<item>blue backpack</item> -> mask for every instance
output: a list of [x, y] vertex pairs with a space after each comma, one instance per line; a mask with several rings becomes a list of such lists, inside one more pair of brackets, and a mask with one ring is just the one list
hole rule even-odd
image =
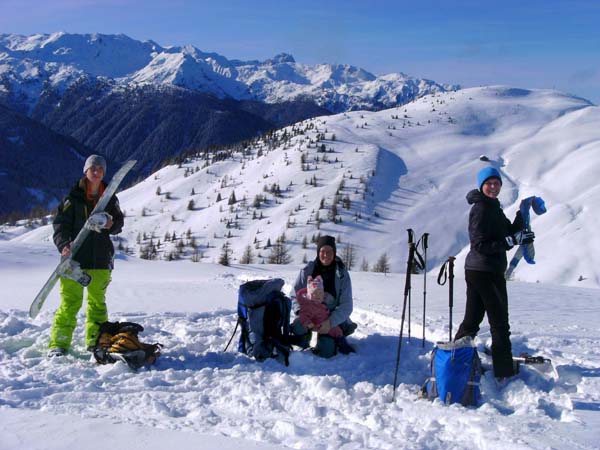
[[432, 352], [430, 368], [431, 374], [423, 386], [423, 395], [432, 400], [439, 397], [446, 405], [458, 402], [465, 406], [477, 406], [480, 396], [481, 362], [473, 341], [471, 337], [467, 336], [458, 340], [446, 343], [438, 342]]
[[238, 344], [238, 351], [261, 361], [271, 357], [278, 358], [283, 358], [285, 365], [289, 366], [289, 355], [291, 351], [291, 346], [289, 342], [291, 302], [290, 298], [283, 294], [281, 290], [285, 283], [281, 278], [262, 280], [252, 280], [241, 285], [238, 292], [238, 324], [241, 328], [241, 333]]

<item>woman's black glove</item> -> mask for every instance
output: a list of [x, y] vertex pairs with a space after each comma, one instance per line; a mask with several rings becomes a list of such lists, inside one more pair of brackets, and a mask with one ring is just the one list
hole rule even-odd
[[511, 235], [505, 237], [506, 244], [509, 249], [516, 245], [528, 244], [533, 242], [535, 238], [534, 232], [530, 231], [522, 230], [524, 231], [519, 231]]

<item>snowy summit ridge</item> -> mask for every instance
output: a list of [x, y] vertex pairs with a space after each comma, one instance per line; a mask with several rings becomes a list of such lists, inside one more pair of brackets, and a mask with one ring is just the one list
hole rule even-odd
[[248, 61], [230, 60], [220, 54], [203, 52], [191, 45], [163, 47], [152, 41], [139, 42], [125, 35], [77, 34], [59, 32], [51, 34], [39, 34], [28, 36], [12, 34], [0, 34], [0, 79], [4, 89], [14, 96], [25, 95], [34, 106], [44, 89], [45, 82], [60, 92], [81, 77], [102, 77], [114, 80], [117, 85], [132, 86], [143, 84], [170, 85], [212, 94], [220, 98], [231, 98], [239, 100], [256, 100], [275, 103], [298, 99], [308, 99], [333, 112], [362, 109], [375, 110], [399, 105], [422, 95], [459, 88], [454, 85], [442, 85], [429, 80], [414, 78], [401, 73], [376, 76], [363, 69], [343, 64], [325, 64], [309, 65], [296, 62], [291, 54], [282, 53], [264, 61]]

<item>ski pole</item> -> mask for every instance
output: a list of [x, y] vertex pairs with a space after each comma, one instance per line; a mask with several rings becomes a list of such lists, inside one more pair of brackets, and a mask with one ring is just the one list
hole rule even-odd
[[424, 233], [421, 238], [424, 254], [424, 263], [423, 276], [424, 274], [423, 283], [423, 320], [422, 325], [423, 329], [422, 346], [423, 349], [425, 346], [425, 332], [426, 310], [426, 287], [427, 265], [427, 257], [428, 239], [429, 233]]
[[455, 257], [451, 256], [448, 258], [449, 268], [449, 342], [452, 342], [452, 319], [453, 297], [453, 290], [454, 268], [454, 263]]
[[443, 286], [449, 278], [450, 279], [449, 286], [449, 342], [452, 342], [452, 319], [453, 297], [453, 290], [454, 268], [454, 263], [455, 257], [450, 256], [444, 263], [440, 268], [438, 276], [437, 281], [440, 286]]
[[[408, 334], [409, 342], [410, 344], [411, 332], [411, 302], [411, 286], [409, 281], [408, 302]], [[410, 228], [406, 230], [408, 233], [408, 237], [409, 253], [410, 251], [410, 246], [413, 245], [414, 249], [412, 250], [416, 250], [416, 245], [414, 245], [414, 231]], [[412, 263], [409, 270], [412, 274]], [[414, 259], [414, 253], [413, 256]]]
[[406, 278], [405, 280], [404, 297], [400, 331], [395, 368], [395, 372], [393, 389], [393, 393], [392, 402], [396, 401], [395, 400], [395, 396], [397, 384], [398, 369], [399, 367], [402, 343], [403, 332], [405, 317], [407, 303], [410, 291], [411, 277], [411, 269], [413, 262], [415, 247], [414, 243], [410, 242], [409, 245], [409, 254], [407, 262]]

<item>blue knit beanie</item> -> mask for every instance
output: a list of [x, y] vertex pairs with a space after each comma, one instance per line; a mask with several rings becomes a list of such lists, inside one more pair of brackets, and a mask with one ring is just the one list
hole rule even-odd
[[477, 176], [478, 185], [478, 189], [481, 191], [483, 184], [490, 178], [497, 178], [502, 185], [502, 180], [500, 172], [496, 168], [492, 167], [485, 167], [484, 169], [480, 170]]

